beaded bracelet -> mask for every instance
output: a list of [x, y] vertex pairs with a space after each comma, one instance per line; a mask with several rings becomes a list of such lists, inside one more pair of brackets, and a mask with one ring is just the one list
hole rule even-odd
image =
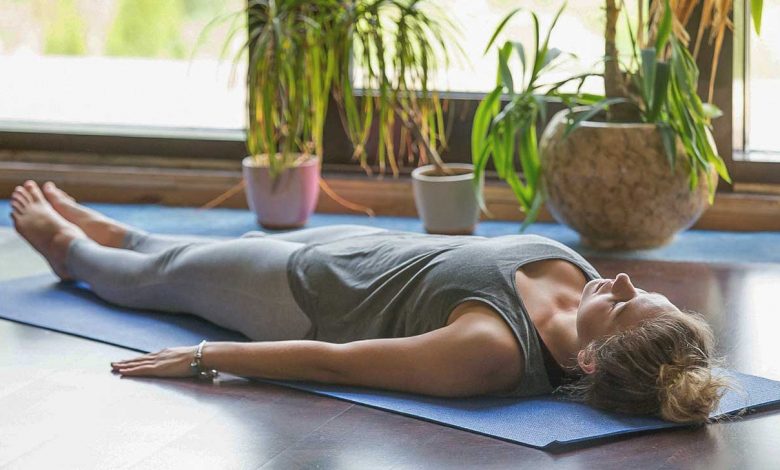
[[190, 364], [192, 375], [202, 380], [212, 380], [220, 374], [217, 370], [213, 369], [208, 370], [203, 368], [202, 361], [202, 352], [203, 348], [206, 343], [206, 340], [202, 340], [199, 344], [194, 356], [193, 360]]

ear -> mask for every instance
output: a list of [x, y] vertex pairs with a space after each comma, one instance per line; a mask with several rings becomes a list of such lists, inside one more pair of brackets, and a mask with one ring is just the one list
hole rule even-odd
[[578, 352], [577, 361], [580, 368], [587, 374], [591, 374], [595, 373], [596, 369], [596, 365], [594, 361], [591, 353], [583, 349]]

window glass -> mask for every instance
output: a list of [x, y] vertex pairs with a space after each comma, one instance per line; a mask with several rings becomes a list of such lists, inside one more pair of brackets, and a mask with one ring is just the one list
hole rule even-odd
[[[29, 124], [60, 124], [92, 126], [123, 126], [129, 128], [240, 129], [244, 127], [244, 66], [240, 63], [231, 84], [233, 54], [228, 53], [223, 61], [219, 59], [230, 28], [230, 21], [216, 25], [197, 48], [198, 39], [204, 27], [218, 15], [239, 10], [244, 6], [244, 0], [0, 0], [0, 128]], [[239, 33], [228, 47], [228, 51], [238, 51], [245, 36]]]
[[746, 146], [752, 160], [771, 160], [780, 161], [780, 132], [778, 128], [777, 112], [780, 106], [780, 0], [764, 0], [761, 34], [757, 35], [753, 27], [750, 27], [749, 52], [747, 109]]
[[[515, 0], [438, 0], [441, 7], [452, 16], [460, 32], [461, 43], [467, 59], [453, 62], [446, 73], [440, 74], [438, 88], [466, 92], [487, 92], [495, 86], [497, 62], [496, 46], [485, 55], [485, 48], [497, 26], [508, 13], [519, 7], [523, 10], [516, 14], [497, 41], [499, 45], [505, 40], [521, 41], [529, 55], [533, 47], [533, 27], [529, 12], [533, 11], [539, 16], [542, 32], [547, 30], [555, 14], [563, 2], [543, 0], [527, 0], [519, 2]], [[599, 71], [603, 69], [601, 62], [604, 52], [604, 17], [603, 0], [579, 0], [569, 2], [552, 34], [550, 46], [574, 54], [578, 57], [569, 61], [566, 66], [547, 76], [551, 82], [559, 77], [587, 71]], [[629, 54], [628, 39], [623, 23], [620, 27], [620, 47], [623, 53]], [[592, 92], [603, 93], [603, 82], [599, 79], [591, 79], [585, 89]], [[514, 64], [514, 70], [519, 71], [519, 62]]]

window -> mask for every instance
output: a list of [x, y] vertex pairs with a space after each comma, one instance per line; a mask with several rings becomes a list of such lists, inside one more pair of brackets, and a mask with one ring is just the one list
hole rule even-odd
[[[244, 122], [244, 68], [239, 66], [232, 84], [230, 78], [232, 54], [221, 62], [219, 57], [230, 26], [230, 21], [216, 25], [197, 48], [199, 34], [211, 20], [221, 14], [241, 10], [244, 0], [0, 0], [0, 115], [0, 129], [55, 129], [110, 134], [179, 135], [207, 130], [231, 131], [240, 140]], [[229, 50], [238, 50], [243, 39], [238, 35]]]
[[[742, 54], [736, 54], [737, 60], [742, 62], [735, 65], [735, 70], [743, 70], [744, 75], [737, 85], [736, 97], [743, 102], [741, 118], [745, 120], [737, 128], [742, 130], [742, 135], [736, 141], [741, 146], [743, 160], [750, 161], [780, 162], [780, 134], [777, 127], [777, 111], [780, 107], [780, 39], [780, 0], [764, 0], [763, 21], [760, 37], [747, 22], [737, 22], [743, 27], [736, 29], [744, 41], [741, 45]], [[749, 12], [749, 2], [745, 2], [748, 10], [743, 10], [741, 18], [746, 17], [745, 12]]]
[[[194, 47], [203, 28], [214, 17], [243, 8], [246, 0], [0, 0], [0, 129], [0, 148], [11, 149], [34, 147], [38, 150], [61, 150], [222, 157], [234, 160], [244, 153], [245, 110], [244, 65], [239, 63], [233, 83], [230, 79], [233, 54], [245, 39], [237, 36], [223, 62], [218, 59], [230, 26], [229, 21], [215, 27], [200, 46]], [[715, 137], [736, 182], [780, 182], [780, 132], [776, 131], [774, 112], [780, 104], [780, 0], [764, 0], [763, 29], [760, 37], [744, 25], [750, 16], [748, 0], [736, 0], [734, 45], [728, 38], [721, 56], [718, 103], [728, 115], [715, 122]], [[527, 11], [535, 11], [545, 30], [563, 0], [429, 0], [450, 14], [458, 25], [466, 60], [456, 61], [437, 77], [436, 88], [450, 92], [459, 114], [450, 139], [449, 161], [469, 161], [470, 122], [477, 102], [495, 84], [496, 64], [495, 50], [483, 53], [488, 41], [502, 17], [517, 7], [524, 9], [512, 21], [500, 40], [512, 38], [531, 44], [531, 26]], [[563, 74], [598, 69], [603, 50], [604, 0], [570, 0], [552, 37], [552, 46], [579, 56]], [[356, 166], [336, 115], [327, 123], [326, 161]], [[584, 89], [602, 93], [602, 81], [593, 78]], [[620, 50], [628, 51], [627, 34], [619, 32]], [[706, 80], [709, 65], [702, 67], [702, 80]], [[626, 2], [633, 9], [639, 2]]]

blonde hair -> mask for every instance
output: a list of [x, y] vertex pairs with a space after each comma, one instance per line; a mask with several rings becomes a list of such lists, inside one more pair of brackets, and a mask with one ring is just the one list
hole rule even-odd
[[653, 414], [670, 421], [681, 423], [701, 423], [707, 421], [711, 412], [716, 408], [728, 382], [712, 373], [714, 336], [710, 327], [699, 313], [674, 309], [667, 311], [619, 334], [592, 341], [584, 350], [596, 368], [592, 374], [586, 374], [577, 366], [574, 370], [583, 376], [578, 381], [560, 387], [559, 391], [567, 394], [572, 398], [600, 408], [632, 414]]

